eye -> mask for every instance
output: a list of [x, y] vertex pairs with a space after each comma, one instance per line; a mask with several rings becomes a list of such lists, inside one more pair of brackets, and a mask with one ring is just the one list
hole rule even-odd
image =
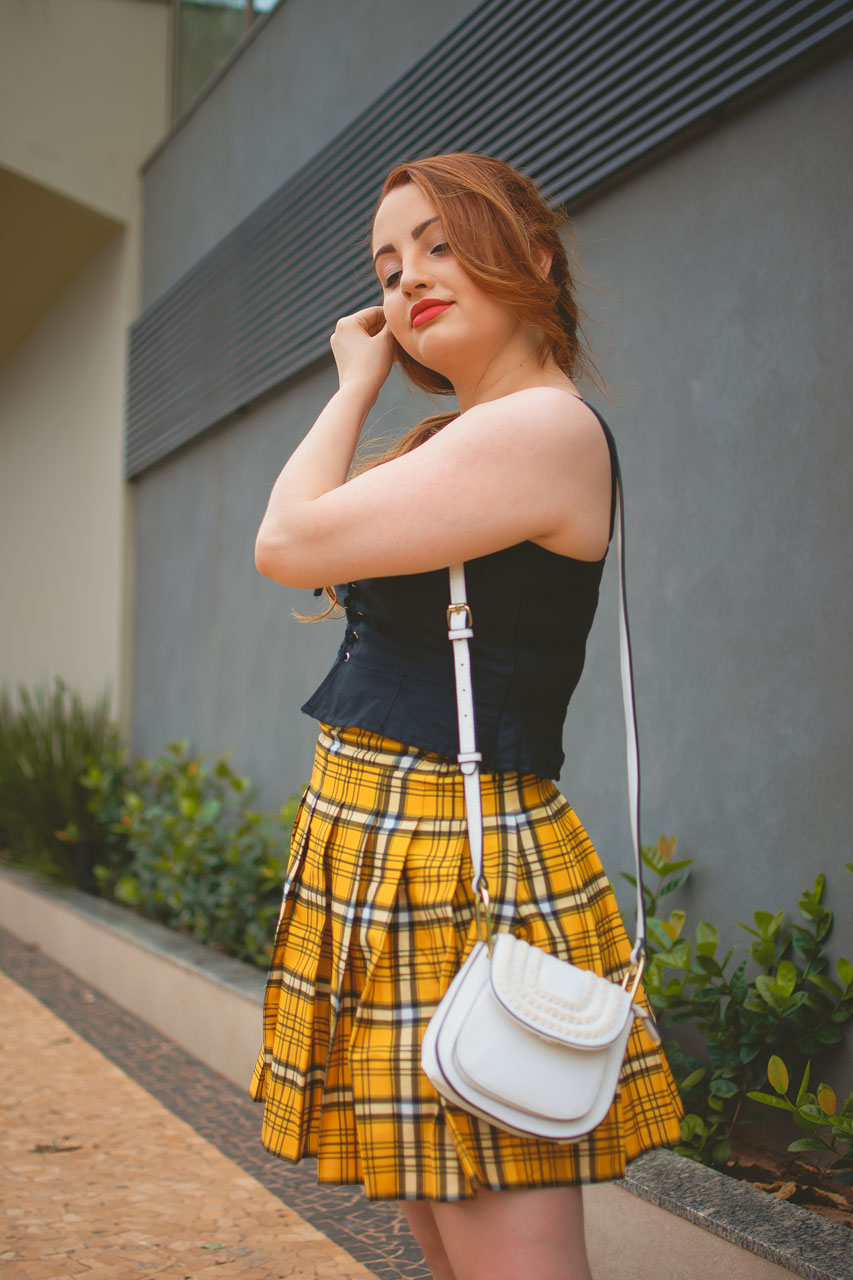
[[391, 271], [383, 278], [382, 282], [383, 288], [388, 289], [392, 287], [398, 280], [401, 274], [399, 270]]
[[442, 254], [449, 251], [450, 247], [448, 243], [443, 241], [437, 243], [431, 248], [430, 253], [435, 254]]

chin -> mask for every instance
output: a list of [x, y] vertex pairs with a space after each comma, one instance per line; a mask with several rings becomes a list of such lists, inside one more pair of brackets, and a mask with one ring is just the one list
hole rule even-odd
[[439, 358], [437, 362], [428, 361], [425, 357], [425, 353], [419, 349], [412, 349], [410, 345], [396, 339], [397, 350], [396, 355], [397, 362], [405, 373], [407, 364], [413, 364], [426, 371], [440, 377], [449, 378], [441, 367], [444, 362]]

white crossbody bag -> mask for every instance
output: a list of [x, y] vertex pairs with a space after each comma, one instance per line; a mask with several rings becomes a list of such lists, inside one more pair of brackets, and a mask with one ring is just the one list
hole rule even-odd
[[421, 1064], [440, 1096], [501, 1129], [555, 1141], [576, 1141], [596, 1127], [608, 1113], [616, 1092], [628, 1037], [635, 1017], [643, 1018], [655, 1041], [660, 1039], [648, 1013], [634, 1001], [644, 966], [645, 920], [639, 834], [639, 759], [624, 576], [624, 519], [621, 474], [614, 456], [616, 487], [615, 519], [619, 581], [620, 662], [626, 730], [631, 832], [636, 872], [636, 940], [621, 984], [555, 957], [509, 933], [493, 932], [488, 886], [483, 871], [482, 810], [469, 649], [473, 628], [462, 563], [450, 568], [449, 638], [453, 646], [459, 728], [459, 761], [463, 776], [475, 901], [481, 936], [430, 1019], [422, 1044]]

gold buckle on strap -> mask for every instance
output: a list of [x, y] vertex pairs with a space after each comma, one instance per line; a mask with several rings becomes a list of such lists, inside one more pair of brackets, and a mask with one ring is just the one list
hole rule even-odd
[[479, 896], [475, 896], [474, 903], [475, 918], [477, 925], [477, 935], [486, 942], [488, 954], [491, 955], [493, 944], [493, 925], [489, 892], [484, 879], [479, 886]]
[[464, 612], [466, 616], [466, 628], [471, 629], [473, 625], [473, 621], [470, 606], [466, 603], [452, 603], [447, 607], [446, 614], [448, 630], [451, 630], [451, 615], [457, 613]]
[[623, 990], [627, 990], [630, 981], [631, 986], [629, 995], [632, 1001], [639, 987], [643, 972], [644, 972], [646, 961], [645, 953], [641, 952], [639, 958], [636, 962], [636, 967], [632, 977], [631, 966], [626, 971], [625, 975], [620, 985]]

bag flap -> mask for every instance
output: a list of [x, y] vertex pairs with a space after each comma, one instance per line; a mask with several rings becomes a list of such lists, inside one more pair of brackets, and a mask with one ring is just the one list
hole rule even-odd
[[506, 1012], [538, 1036], [578, 1048], [599, 1049], [617, 1039], [631, 1014], [632, 1006], [629, 994], [616, 984], [588, 970], [581, 969], [509, 934], [500, 934], [495, 937], [490, 964], [490, 982], [494, 995]]

